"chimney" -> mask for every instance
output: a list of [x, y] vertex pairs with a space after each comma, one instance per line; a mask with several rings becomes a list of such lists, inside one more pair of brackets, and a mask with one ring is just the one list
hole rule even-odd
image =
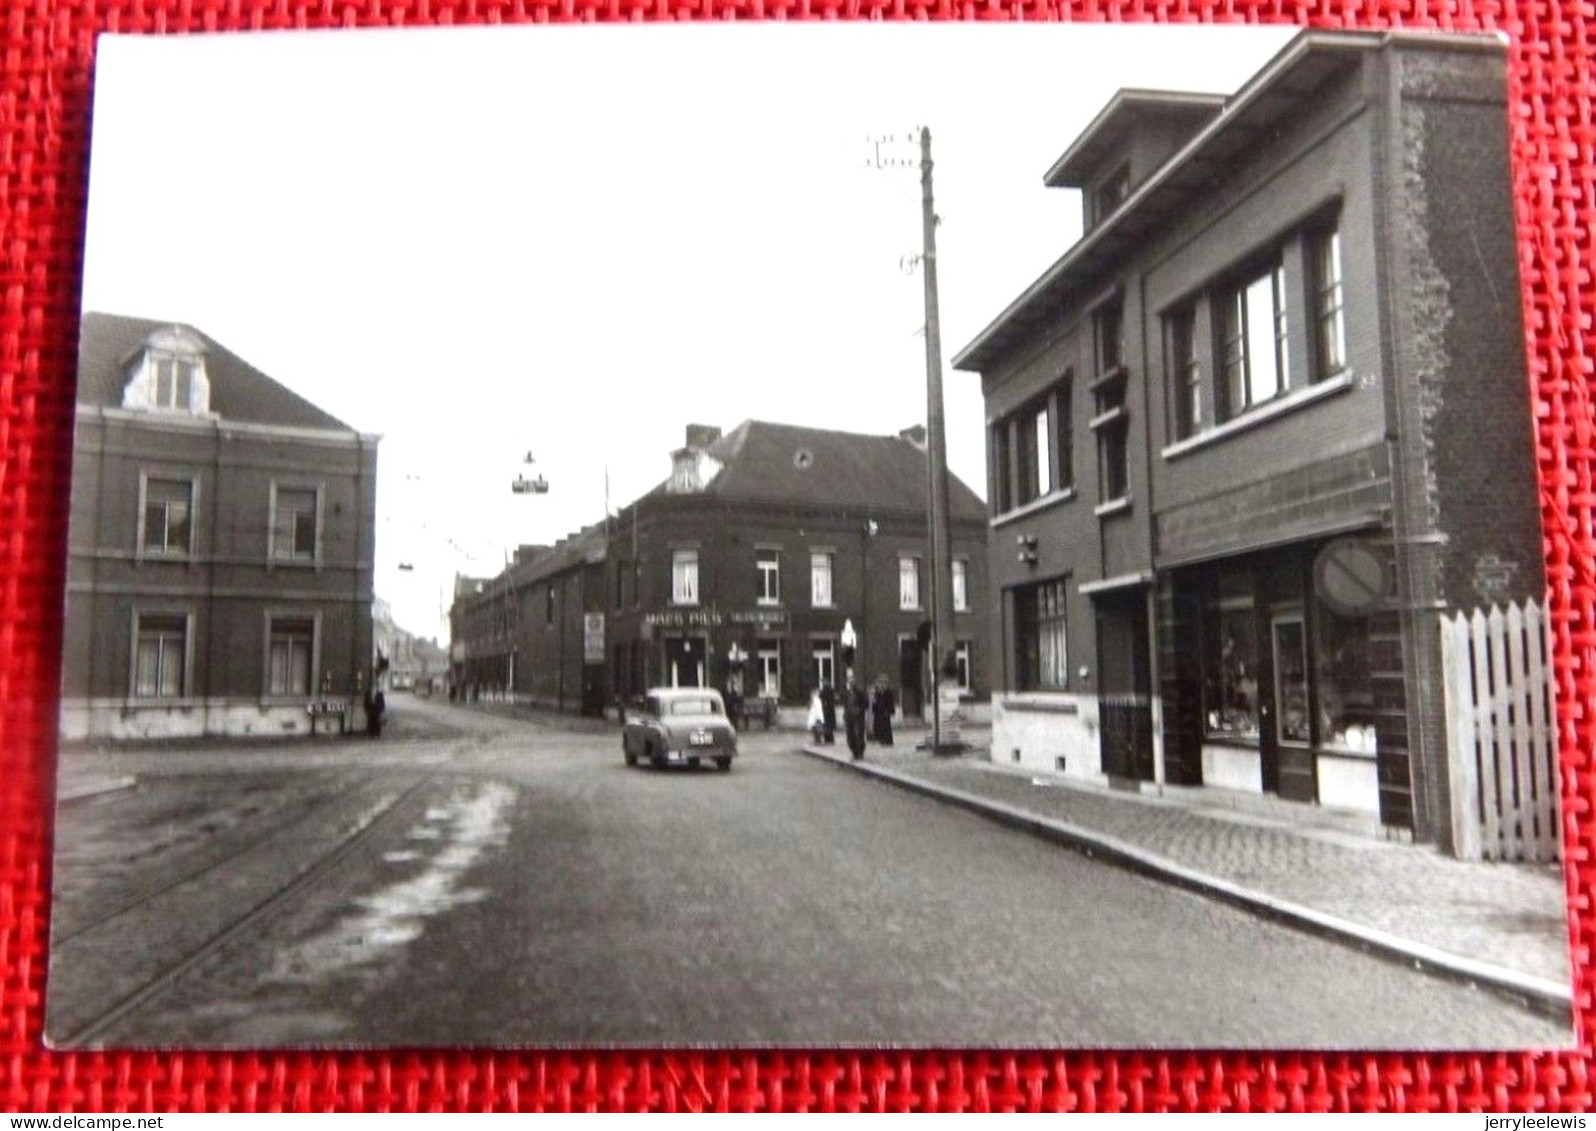
[[[685, 429], [685, 445], [672, 453], [672, 473], [667, 485], [667, 493], [680, 494], [695, 493], [703, 490], [708, 480], [713, 478], [718, 466], [713, 459], [706, 457], [706, 449], [721, 437], [721, 431], [718, 427], [700, 424], [688, 424]], [[709, 463], [709, 475], [705, 474], [705, 463]]]
[[721, 437], [721, 431], [719, 427], [701, 424], [687, 424], [685, 434], [684, 447], [691, 449], [704, 450]]
[[902, 430], [898, 434], [899, 438], [912, 444], [922, 451], [926, 450], [927, 444], [927, 431], [925, 426], [921, 424], [916, 424]]

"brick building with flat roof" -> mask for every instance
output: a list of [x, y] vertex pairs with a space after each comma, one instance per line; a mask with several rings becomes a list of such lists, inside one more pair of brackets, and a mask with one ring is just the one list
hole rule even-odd
[[1130, 90], [1117, 95], [1045, 175], [1045, 183], [1082, 192], [1084, 236], [957, 355], [956, 366], [980, 373], [988, 417], [995, 757], [1087, 779], [1201, 784], [1362, 811], [1425, 840], [1446, 840], [1448, 777], [1438, 619], [1446, 613], [1543, 596], [1543, 562], [1509, 170], [1504, 46], [1492, 38], [1305, 31], [1231, 98]]

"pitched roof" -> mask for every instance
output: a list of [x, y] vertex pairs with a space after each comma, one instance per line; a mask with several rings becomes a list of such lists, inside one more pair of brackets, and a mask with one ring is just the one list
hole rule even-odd
[[[899, 511], [924, 512], [927, 499], [927, 458], [924, 449], [897, 435], [871, 435], [749, 420], [710, 445], [706, 453], [723, 466], [702, 493], [725, 500]], [[950, 517], [985, 521], [986, 507], [968, 486], [949, 473]], [[663, 483], [652, 494], [665, 493]]]
[[[544, 551], [535, 556], [513, 564], [506, 570], [514, 585], [522, 585], [565, 572], [573, 567], [602, 561], [607, 551], [607, 539], [604, 523], [597, 523], [575, 532], [552, 547], [539, 547]], [[501, 572], [500, 579], [507, 573]]]
[[[211, 385], [210, 409], [225, 421], [347, 431], [354, 430], [262, 372], [196, 328], [186, 327], [205, 343], [205, 369]], [[95, 312], [84, 312], [80, 333], [77, 396], [78, 404], [114, 407], [121, 406], [128, 360], [154, 332], [170, 328], [178, 323]]]

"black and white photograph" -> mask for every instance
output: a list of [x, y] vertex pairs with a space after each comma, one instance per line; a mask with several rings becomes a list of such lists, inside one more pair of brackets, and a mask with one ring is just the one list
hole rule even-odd
[[1574, 1043], [1555, 688], [1509, 134], [1507, 44], [1501, 37], [1269, 27], [697, 24], [100, 37], [96, 54], [65, 595], [46, 1039], [55, 1049], [700, 1048], [1550, 1049]]

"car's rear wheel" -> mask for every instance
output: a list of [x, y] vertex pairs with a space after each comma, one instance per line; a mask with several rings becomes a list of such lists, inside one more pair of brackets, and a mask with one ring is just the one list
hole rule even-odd
[[657, 769], [663, 769], [666, 764], [666, 759], [663, 750], [651, 743], [648, 750], [649, 759], [652, 766]]
[[632, 767], [637, 764], [637, 757], [630, 748], [623, 743], [623, 752], [626, 766]]
[[732, 758], [729, 756], [723, 756], [715, 758], [715, 764], [717, 769], [722, 772], [728, 772], [732, 765]]

